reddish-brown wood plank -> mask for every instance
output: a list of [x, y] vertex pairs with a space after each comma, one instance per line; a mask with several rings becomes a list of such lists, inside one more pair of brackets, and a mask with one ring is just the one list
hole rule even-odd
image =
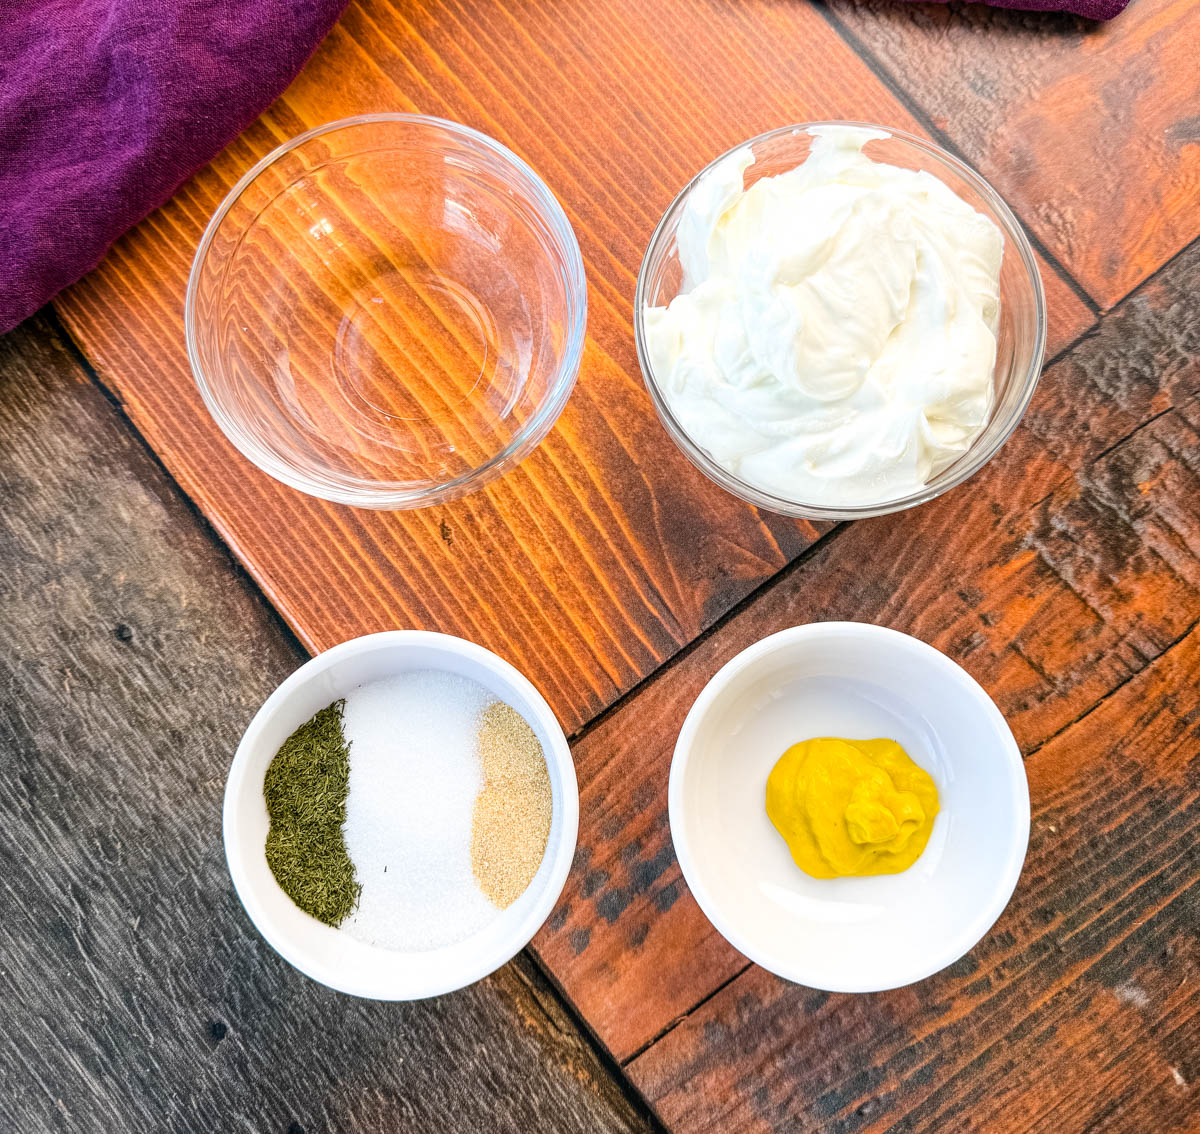
[[[632, 1064], [631, 1074], [669, 1126], [676, 1130], [825, 1132], [942, 1131], [1192, 1134], [1200, 1125], [1200, 841], [1200, 742], [1197, 737], [1200, 631], [1194, 628], [1131, 681], [1027, 759], [1034, 815], [1029, 856], [1016, 898], [981, 947], [947, 971], [913, 988], [861, 997], [829, 996], [790, 985], [752, 967]], [[1192, 465], [1193, 492], [1200, 479]]]
[[992, 181], [1049, 249], [1102, 308], [1110, 307], [1200, 233], [1200, 8], [1193, 0], [1134, 0], [1119, 17], [1102, 25], [1067, 16], [990, 9], [981, 4], [913, 4], [879, 0], [830, 0], [831, 17], [880, 60], [886, 72], [928, 113], [934, 124]]
[[[511, 659], [542, 688], [569, 730], [579, 727], [803, 549], [817, 534], [811, 526], [759, 515], [707, 483], [676, 451], [654, 418], [637, 373], [630, 319], [636, 269], [653, 225], [674, 194], [703, 163], [739, 140], [785, 122], [824, 117], [864, 118], [919, 129], [901, 105], [809, 3], [709, 5], [700, 0], [504, 3], [499, 0], [366, 0], [351, 5], [342, 22], [280, 102], [167, 205], [121, 241], [93, 275], [59, 299], [62, 317], [135, 423], [311, 649], [321, 649], [356, 634], [399, 626], [443, 629], [484, 643]], [[486, 491], [452, 505], [413, 514], [362, 513], [304, 498], [258, 474], [229, 447], [205, 415], [186, 368], [180, 318], [186, 274], [201, 228], [235, 178], [270, 147], [306, 128], [350, 113], [414, 109], [467, 122], [511, 145], [537, 168], [564, 203], [581, 240], [590, 281], [589, 339], [579, 385], [561, 422], [533, 459]], [[1075, 338], [1093, 321], [1089, 310], [1053, 272], [1047, 271], [1053, 351]]]
[[842, 530], [683, 657], [668, 666], [584, 736], [575, 748], [583, 804], [578, 863], [555, 917], [536, 941], [542, 958], [606, 1044], [622, 1060], [635, 1053], [747, 965], [715, 932], [686, 891], [673, 856], [666, 816], [667, 773], [675, 737], [691, 703], [710, 676], [742, 647], [783, 627], [821, 619], [854, 619], [891, 625], [930, 641], [962, 663], [994, 696], [1026, 751], [1047, 741], [1170, 646], [1200, 617], [1200, 480], [1196, 464], [1200, 440], [1172, 406], [1194, 408], [1200, 381], [1200, 246], [1190, 250], [1103, 321], [1099, 330], [1048, 371], [1022, 426], [996, 460], [971, 483], [912, 513], [861, 522]]

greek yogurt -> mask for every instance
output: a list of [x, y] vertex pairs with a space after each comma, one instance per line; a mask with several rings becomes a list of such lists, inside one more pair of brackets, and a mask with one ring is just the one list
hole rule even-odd
[[643, 315], [650, 364], [671, 411], [684, 431], [720, 465], [749, 485], [792, 502], [830, 506], [873, 505], [908, 496], [963, 454], [986, 424], [992, 404], [1003, 236], [998, 228], [933, 175], [871, 160], [861, 150], [869, 140], [887, 136], [861, 127], [817, 127], [808, 158], [794, 170], [761, 178], [744, 191], [744, 175], [755, 159], [748, 149], [736, 151], [714, 166], [691, 191], [676, 234], [683, 273], [682, 291], [665, 307], [647, 307]]

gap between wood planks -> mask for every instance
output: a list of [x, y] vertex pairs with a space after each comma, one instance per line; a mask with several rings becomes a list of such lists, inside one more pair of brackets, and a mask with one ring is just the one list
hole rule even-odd
[[[174, 489], [188, 511], [240, 581], [258, 595], [280, 634], [298, 653], [312, 657], [312, 653], [281, 616], [262, 588], [199, 507], [177, 482], [153, 448], [133, 423], [120, 400], [104, 382], [61, 321], [52, 305], [48, 304], [41, 312], [67, 354], [89, 378], [112, 408], [116, 416]], [[536, 993], [553, 998], [562, 1014], [566, 1017], [633, 1111], [657, 1134], [668, 1134], [668, 1129], [604, 1044], [599, 1041], [591, 1027], [532, 948], [527, 946], [514, 961], [522, 971], [522, 961], [530, 970], [522, 972], [522, 977]], [[545, 1012], [547, 1023], [557, 1030], [559, 1026], [550, 1013]]]
[[[921, 104], [901, 85], [889, 69], [859, 37], [824, 3], [815, 5], [829, 26], [863, 62], [872, 73], [921, 125], [939, 145], [974, 170], [974, 165], [945, 131], [939, 127]], [[1053, 252], [1049, 250], [1031, 228], [1022, 221], [1022, 228], [1035, 250], [1096, 318], [1105, 312]], [[1185, 249], [1180, 249], [1138, 285], [1111, 305], [1110, 311], [1118, 306], [1171, 262]], [[1065, 351], [1060, 351], [1046, 366], [1052, 365]]]
[[747, 961], [745, 965], [714, 988], [687, 1011], [677, 1016], [663, 1029], [621, 1061], [621, 1067], [626, 1068], [725, 989], [741, 977], [753, 966], [753, 962]]
[[[532, 946], [525, 948], [514, 960], [520, 971], [522, 961], [529, 967], [529, 972], [522, 971], [522, 976], [534, 991], [553, 1000], [562, 1014], [567, 1018], [582, 1042], [586, 1043], [604, 1071], [640, 1119], [657, 1134], [671, 1134], [653, 1106], [637, 1088], [626, 1073], [624, 1063], [619, 1063], [595, 1034], [590, 1024], [578, 1011], [547, 967], [543, 964]], [[534, 1001], [545, 1014], [548, 1025], [558, 1030], [557, 1023], [549, 1012], [542, 1008], [535, 994]]]
[[[568, 738], [572, 745], [576, 744], [633, 698], [642, 689], [668, 668], [679, 663], [703, 642], [718, 632], [761, 593], [790, 574], [819, 551], [824, 549], [849, 527], [850, 522], [844, 521], [835, 524], [772, 576], [764, 580], [692, 640], [664, 659], [658, 666], [580, 728]], [[1042, 374], [1062, 361], [1082, 344], [1099, 332], [1103, 315], [1088, 297], [1088, 306], [1099, 315], [1093, 323], [1043, 363]], [[1164, 262], [1119, 301], [1113, 311], [1153, 284], [1175, 261], [1194, 248], [1200, 248], [1200, 234]], [[1088, 465], [1094, 464], [1126, 442], [1137, 433], [1177, 407], [1170, 407], [1141, 422], [1112, 442], [1088, 461]], [[1051, 496], [1061, 485], [1061, 481], [1056, 483], [1043, 495], [1028, 506], [1031, 511]], [[1047, 252], [1047, 258], [1073, 288], [1080, 288]], [[946, 148], [953, 148], [947, 139]]]
[[[51, 305], [43, 311], [64, 347], [102, 393], [120, 419], [183, 498], [188, 509], [219, 548], [230, 567], [265, 598], [279, 630], [306, 654], [310, 653], [263, 592], [259, 582], [234, 553], [206, 515], [181, 487], [129, 416], [120, 398], [108, 387], [58, 317]], [[625, 1074], [623, 1069], [750, 968], [749, 963], [681, 1015], [620, 1063], [613, 1057], [533, 947], [525, 951], [566, 1014], [637, 1111], [660, 1132], [666, 1129], [656, 1112]], [[657, 667], [579, 729], [570, 738], [574, 745], [632, 699], [643, 687], [670, 667], [678, 664], [710, 637], [719, 632], [766, 589], [803, 565], [808, 559], [837, 539], [850, 525], [843, 523], [830, 528], [779, 571], [744, 596], [701, 633], [667, 657]], [[1119, 302], [1122, 304], [1155, 281], [1175, 260], [1200, 243], [1199, 236], [1169, 258]], [[1098, 331], [1099, 319], [1044, 364], [1048, 370]], [[1090, 714], [1135, 676], [1139, 669], [1057, 732], [1055, 736]], [[1140, 423], [1104, 450], [1109, 453], [1161, 415]], [[1047, 260], [1075, 290], [1079, 287], [1055, 260], [1042, 250]], [[1195, 624], [1157, 655], [1161, 656], [1181, 642], [1195, 628]], [[1029, 756], [1054, 737], [1049, 737], [1025, 754]], [[1098, 311], [1089, 298], [1089, 310]], [[836, 18], [827, 16], [836, 27]]]
[[[763, 581], [730, 607], [709, 626], [661, 662], [658, 666], [598, 713], [568, 738], [572, 745], [577, 744], [634, 698], [640, 691], [668, 669], [682, 662], [699, 646], [722, 629], [765, 591], [781, 581], [819, 552], [824, 550], [840, 535], [849, 529], [850, 520], [836, 523], [773, 575]], [[1043, 364], [1043, 372], [1056, 365], [1082, 343], [1096, 334], [1100, 326], [1098, 319]], [[1119, 440], [1108, 446], [1103, 452], [1110, 452], [1162, 414], [1158, 414], [1132, 429]], [[1058, 483], [1042, 497], [1030, 504], [1031, 510], [1054, 493]], [[1151, 283], [1153, 275], [1139, 287]]]
[[1126, 685], [1145, 671], [1145, 669], [1155, 664], [1183, 642], [1200, 626], [1200, 617], [1188, 625], [1184, 631], [1169, 642], [1159, 652], [1145, 659], [1144, 664], [1139, 668], [1132, 671], [1088, 707], [1085, 711], [1066, 723], [1022, 754], [1023, 760], [1027, 760], [1062, 734], [1086, 719]]

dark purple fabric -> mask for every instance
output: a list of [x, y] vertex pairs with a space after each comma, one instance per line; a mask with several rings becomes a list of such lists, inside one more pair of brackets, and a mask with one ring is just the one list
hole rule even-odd
[[[1094, 20], [1108, 20], [1121, 13], [1131, 0], [985, 0], [992, 6], [1012, 9], [1045, 12], [1055, 11], [1068, 13]], [[935, 0], [935, 2], [949, 2], [949, 0]]]
[[346, 0], [0, 0], [0, 333], [12, 327], [98, 263], [111, 242], [170, 196], [177, 186], [224, 147], [282, 92], [339, 16]]

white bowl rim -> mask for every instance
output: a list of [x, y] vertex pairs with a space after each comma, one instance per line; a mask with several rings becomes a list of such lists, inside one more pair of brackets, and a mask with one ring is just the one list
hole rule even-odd
[[[904, 987], [930, 977], [965, 956], [993, 926], [1007, 906], [1019, 880], [1028, 848], [1030, 817], [1028, 784], [1021, 752], [1003, 715], [985, 690], [968, 672], [936, 647], [901, 631], [869, 623], [846, 621], [819, 621], [786, 628], [755, 642], [726, 662], [704, 687], [686, 716], [672, 756], [668, 792], [668, 810], [672, 842], [682, 875], [703, 913], [726, 941], [754, 963], [784, 979], [813, 988], [836, 993], [869, 993]], [[1011, 830], [1002, 872], [992, 884], [990, 900], [924, 964], [917, 965], [901, 978], [884, 981], [833, 982], [808, 980], [802, 970], [765, 955], [723, 915], [701, 877], [690, 849], [682, 814], [683, 779], [700, 722], [719, 695], [738, 673], [783, 646], [831, 634], [873, 639], [876, 646], [900, 646], [919, 654], [940, 668], [965, 694], [973, 698], [991, 720], [1003, 749], [1011, 803], [1017, 820]]]
[[[277, 953], [306, 976], [337, 991], [364, 998], [384, 1000], [416, 1000], [452, 992], [480, 980], [504, 965], [526, 946], [548, 918], [562, 892], [573, 861], [578, 832], [579, 808], [578, 784], [569, 744], [553, 711], [534, 685], [506, 660], [482, 646], [455, 636], [431, 631], [390, 630], [353, 638], [312, 657], [286, 678], [263, 703], [242, 736], [227, 775], [222, 814], [223, 836], [227, 865], [239, 900], [257, 931]], [[264, 853], [241, 838], [235, 814], [237, 801], [254, 786], [247, 780], [247, 766], [258, 737], [297, 688], [348, 657], [371, 651], [419, 645], [470, 659], [497, 673], [520, 693], [550, 739], [550, 750], [544, 754], [562, 778], [562, 837], [553, 849], [552, 867], [541, 895], [522, 920], [490, 950], [480, 953], [475, 964], [447, 975], [447, 980], [416, 985], [397, 995], [401, 981], [391, 982], [391, 989], [384, 995], [352, 973], [314, 962], [296, 943], [267, 929], [249, 881], [247, 863], [249, 855]]]

